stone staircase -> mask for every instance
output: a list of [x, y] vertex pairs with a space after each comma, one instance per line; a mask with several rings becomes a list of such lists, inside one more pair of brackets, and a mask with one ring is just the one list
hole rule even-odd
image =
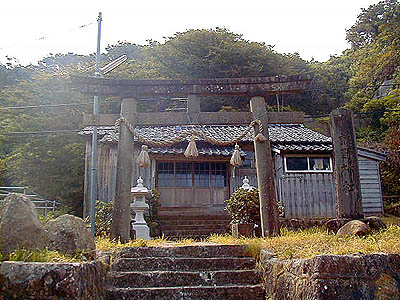
[[107, 300], [128, 299], [134, 300], [159, 299], [177, 300], [181, 299], [192, 300], [237, 300], [241, 299], [256, 300], [264, 298], [264, 291], [261, 281], [261, 272], [256, 269], [256, 263], [254, 258], [247, 256], [244, 245], [205, 245], [201, 246], [163, 247], [144, 247], [123, 249], [112, 265], [109, 274], [107, 296]]
[[188, 215], [174, 216], [163, 215], [156, 217], [161, 226], [162, 234], [169, 239], [192, 238], [198, 240], [206, 237], [213, 233], [224, 234], [228, 232], [230, 225], [230, 217], [227, 215]]

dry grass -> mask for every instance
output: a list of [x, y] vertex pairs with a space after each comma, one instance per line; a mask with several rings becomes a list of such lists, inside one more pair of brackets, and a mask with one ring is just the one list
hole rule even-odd
[[178, 246], [193, 245], [199, 243], [199, 242], [192, 239], [182, 239], [174, 241], [168, 239], [164, 237], [154, 239], [150, 240], [142, 240], [144, 239], [133, 240], [126, 243], [122, 243], [118, 241], [110, 239], [110, 237], [106, 236], [96, 237], [96, 249], [105, 251], [119, 249], [129, 247], [153, 247], [174, 246]]
[[51, 263], [72, 262], [81, 262], [84, 260], [88, 260], [84, 257], [84, 253], [78, 253], [74, 255], [63, 255], [56, 251], [52, 251], [47, 249], [37, 250], [33, 250], [18, 249], [5, 256], [1, 255], [1, 260], [29, 262], [47, 262]]
[[381, 218], [383, 222], [389, 226], [390, 225], [395, 225], [400, 226], [400, 218], [392, 215], [388, 215], [386, 216]]
[[238, 243], [248, 245], [248, 249], [253, 256], [257, 258], [260, 249], [268, 249], [275, 253], [277, 257], [282, 259], [299, 258], [310, 258], [317, 255], [328, 254], [335, 254], [339, 255], [350, 254], [367, 254], [380, 252], [391, 253], [400, 253], [400, 227], [395, 225], [390, 225], [387, 229], [383, 231], [370, 234], [364, 237], [349, 236], [347, 237], [339, 237], [333, 234], [328, 233], [326, 229], [318, 228], [296, 231], [289, 231], [284, 228], [281, 232], [281, 236], [277, 237], [261, 239], [263, 238], [243, 239], [236, 240], [229, 236], [210, 236], [209, 241], [218, 243], [231, 244]]
[[151, 241], [138, 240], [123, 244], [113, 241], [106, 237], [101, 238], [97, 238], [96, 242], [98, 250], [109, 250], [127, 247], [153, 246], [157, 247], [168, 246], [178, 246], [202, 244], [206, 243], [213, 244], [243, 244], [247, 246], [247, 249], [252, 256], [258, 257], [261, 249], [267, 249], [275, 253], [276, 257], [283, 259], [300, 258], [310, 258], [317, 255], [328, 254], [344, 255], [345, 254], [367, 254], [380, 252], [389, 253], [400, 253], [400, 226], [394, 225], [389, 225], [387, 229], [380, 232], [372, 233], [364, 237], [357, 237], [353, 236], [345, 237], [339, 237], [333, 234], [329, 233], [323, 228], [314, 228], [305, 230], [293, 231], [289, 231], [284, 228], [281, 232], [281, 236], [270, 238], [242, 238], [236, 239], [229, 235], [212, 235], [205, 240], [198, 242], [191, 239], [184, 239], [176, 241], [170, 241], [164, 238], [151, 240]]

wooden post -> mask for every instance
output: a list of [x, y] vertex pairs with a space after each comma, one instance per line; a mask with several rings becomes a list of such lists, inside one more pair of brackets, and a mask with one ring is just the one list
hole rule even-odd
[[[132, 134], [129, 130], [124, 122], [120, 122], [120, 126], [117, 163], [116, 188], [113, 212], [112, 229], [111, 236], [115, 239], [120, 239], [121, 242], [126, 243], [130, 238], [130, 223], [131, 219], [130, 206], [131, 199], [130, 194], [134, 162], [133, 164], [133, 157], [134, 139]], [[136, 113], [136, 107], [137, 101], [133, 98], [126, 98], [122, 100], [121, 107], [121, 114], [134, 126], [134, 113]]]
[[260, 129], [257, 125], [254, 131], [254, 144], [258, 184], [260, 201], [260, 210], [262, 233], [263, 237], [270, 236], [278, 236], [280, 232], [279, 215], [276, 198], [276, 194], [273, 163], [271, 147], [269, 139], [268, 126], [268, 120], [265, 101], [263, 97], [252, 97], [250, 101], [250, 107], [255, 119], [260, 120], [262, 125], [262, 135], [267, 139], [264, 141], [255, 137], [260, 133]]
[[335, 195], [337, 207], [337, 218], [363, 218], [360, 180], [357, 150], [354, 126], [353, 118], [353, 114], [351, 110], [340, 108], [331, 112], [331, 130], [334, 152], [334, 167], [335, 189]]
[[187, 114], [189, 118], [190, 123], [193, 124], [197, 124], [199, 123], [200, 111], [200, 96], [196, 94], [196, 92], [198, 88], [195, 84], [193, 87], [193, 94], [189, 94], [188, 96], [187, 107]]

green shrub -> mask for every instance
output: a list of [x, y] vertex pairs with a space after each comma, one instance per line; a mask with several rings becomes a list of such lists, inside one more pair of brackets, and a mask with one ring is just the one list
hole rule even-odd
[[229, 212], [231, 216], [231, 224], [244, 223], [251, 223], [260, 225], [260, 212], [259, 197], [259, 193], [258, 189], [253, 189], [249, 190], [241, 188], [239, 188], [231, 195], [230, 199], [226, 200], [225, 201], [227, 205], [226, 208]]
[[[113, 202], [106, 202], [98, 201], [96, 204], [96, 236], [109, 236], [111, 232], [112, 223], [113, 207]], [[155, 218], [158, 212], [158, 208], [160, 207], [159, 196], [160, 198], [160, 193], [155, 190], [151, 190], [151, 197], [145, 200], [149, 206], [149, 210], [145, 217], [147, 223], [152, 224], [151, 228], [156, 227], [159, 225], [155, 222]], [[90, 217], [86, 217], [85, 220], [90, 225]]]
[[[106, 202], [98, 201], [96, 204], [96, 236], [106, 235], [110, 235], [111, 231], [112, 224], [113, 206], [113, 202]], [[89, 218], [89, 222], [90, 224], [90, 220]]]
[[[259, 189], [253, 189], [249, 190], [241, 188], [239, 188], [231, 195], [230, 199], [226, 200], [225, 201], [227, 205], [226, 208], [229, 212], [231, 216], [231, 224], [244, 223], [251, 223], [256, 224], [260, 226], [260, 212]], [[284, 216], [284, 208], [280, 201], [278, 204], [279, 215], [282, 217]]]
[[160, 194], [157, 190], [153, 189], [151, 192], [151, 197], [148, 199], [146, 199], [146, 202], [149, 206], [148, 214], [146, 217], [146, 222], [151, 223], [149, 222], [154, 222], [158, 213], [158, 210], [161, 205], [159, 200], [160, 196]]

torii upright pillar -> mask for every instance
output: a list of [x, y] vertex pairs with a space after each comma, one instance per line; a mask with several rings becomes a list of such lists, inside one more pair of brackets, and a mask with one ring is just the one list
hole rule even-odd
[[250, 107], [255, 119], [260, 120], [263, 129], [262, 133], [266, 140], [261, 140], [257, 138], [260, 128], [255, 125], [254, 140], [254, 144], [256, 164], [260, 203], [261, 228], [263, 237], [270, 236], [278, 236], [280, 232], [279, 215], [278, 207], [276, 197], [276, 193], [274, 177], [274, 172], [272, 154], [268, 130], [268, 116], [267, 116], [265, 99], [262, 97], [252, 97], [250, 101]]

